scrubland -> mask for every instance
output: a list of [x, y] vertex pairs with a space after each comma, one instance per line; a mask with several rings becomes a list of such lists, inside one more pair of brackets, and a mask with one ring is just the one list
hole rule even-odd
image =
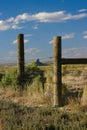
[[87, 128], [87, 89], [85, 89], [85, 94], [83, 94], [84, 92], [84, 88], [87, 88], [87, 66], [85, 65], [77, 65], [71, 66], [73, 65], [66, 66], [62, 66], [62, 94], [63, 106], [59, 108], [60, 107], [57, 108], [53, 106], [53, 67], [51, 66], [47, 66], [37, 67], [34, 63], [31, 67], [26, 67], [26, 72], [25, 81], [25, 90], [21, 93], [19, 89], [18, 88], [17, 75], [17, 71], [16, 67], [9, 67], [7, 66], [0, 68], [0, 130], [86, 130]]

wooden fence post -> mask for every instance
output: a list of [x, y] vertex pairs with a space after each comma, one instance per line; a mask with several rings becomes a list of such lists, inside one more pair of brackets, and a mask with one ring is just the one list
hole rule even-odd
[[24, 70], [25, 72], [24, 68], [25, 70], [24, 65], [24, 35], [22, 34], [18, 34], [18, 71], [19, 83], [21, 88], [19, 89], [23, 89], [23, 85], [24, 75]]
[[61, 37], [59, 36], [55, 36], [54, 39], [54, 106], [57, 107], [57, 106], [60, 107], [62, 106], [62, 81], [61, 66]]

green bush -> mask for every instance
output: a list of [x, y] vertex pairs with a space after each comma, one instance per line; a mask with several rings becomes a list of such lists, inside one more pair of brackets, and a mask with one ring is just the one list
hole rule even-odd
[[65, 65], [63, 65], [62, 68], [62, 74], [65, 75], [69, 73], [68, 67]]
[[40, 76], [40, 80], [42, 83], [43, 84], [44, 84], [46, 79], [45, 79], [44, 75], [44, 71], [39, 68], [36, 64], [36, 63], [33, 62], [33, 63], [26, 67], [25, 71], [25, 75], [26, 83], [31, 84], [36, 77]]
[[81, 72], [81, 70], [75, 69], [73, 73], [75, 77], [76, 76], [80, 76]]
[[29, 87], [29, 91], [31, 91], [37, 93], [41, 92], [42, 91], [42, 87], [40, 79], [42, 77], [40, 75], [34, 78], [32, 83]]
[[12, 86], [16, 87], [18, 83], [17, 70], [12, 70], [10, 71], [9, 71], [6, 73], [5, 74], [2, 78], [1, 81], [2, 86], [6, 87], [11, 85]]
[[4, 74], [0, 72], [0, 81], [1, 81], [4, 75]]
[[18, 76], [17, 71], [17, 69], [12, 69], [8, 71], [4, 74], [0, 73], [0, 82], [3, 87], [11, 86], [16, 87], [20, 85], [24, 85], [23, 86], [27, 84], [30, 85], [37, 76], [37, 80], [39, 75], [40, 77], [40, 79], [39, 79], [42, 84], [43, 88], [44, 86], [45, 80], [44, 75], [44, 71], [40, 69], [39, 70], [39, 66], [38, 68], [37, 66], [33, 61], [33, 63], [26, 67], [25, 70], [24, 76], [23, 74], [22, 77]]

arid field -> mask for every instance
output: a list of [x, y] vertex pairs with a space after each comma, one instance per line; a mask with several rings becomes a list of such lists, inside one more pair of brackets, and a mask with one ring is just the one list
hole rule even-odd
[[[63, 66], [62, 69], [62, 90], [63, 106], [59, 108], [60, 107], [56, 108], [53, 106], [53, 78], [53, 68], [49, 66], [45, 67], [40, 67], [41, 70], [44, 70], [45, 81], [44, 84], [44, 90], [43, 90], [40, 78], [39, 76], [34, 77], [34, 78], [31, 84], [26, 83], [28, 84], [25, 85], [25, 89], [21, 95], [20, 91], [16, 87], [8, 85], [3, 87], [1, 83], [0, 92], [0, 130], [62, 130], [70, 130], [68, 129], [77, 130], [86, 130], [87, 128], [87, 92], [86, 93], [86, 97], [84, 93], [84, 87], [85, 89], [87, 85], [87, 66], [85, 65], [71, 65], [67, 66]], [[10, 69], [9, 67], [3, 67], [5, 68], [1, 68], [1, 72], [9, 73], [7, 72], [13, 71], [13, 68]], [[85, 91], [87, 91], [87, 90], [86, 88]]]

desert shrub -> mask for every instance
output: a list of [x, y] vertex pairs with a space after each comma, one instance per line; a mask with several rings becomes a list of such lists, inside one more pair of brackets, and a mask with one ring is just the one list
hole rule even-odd
[[62, 68], [62, 74], [64, 75], [68, 74], [68, 70], [69, 71], [67, 66], [65, 65], [63, 65]]
[[38, 75], [38, 76], [34, 78], [32, 83], [29, 87], [29, 91], [37, 93], [42, 93], [44, 89], [42, 83], [42, 79], [41, 75]]
[[10, 71], [5, 72], [5, 74], [0, 73], [0, 82], [3, 87], [12, 86], [16, 88], [17, 87], [21, 84], [21, 85], [24, 84], [22, 85], [30, 84], [34, 81], [33, 80], [35, 81], [35, 77], [37, 80], [39, 76], [40, 77], [39, 80], [42, 84], [43, 88], [44, 88], [45, 79], [44, 75], [44, 71], [43, 71], [37, 67], [37, 66], [33, 61], [30, 65], [25, 68], [25, 72], [22, 79], [22, 76], [20, 79], [20, 76], [18, 76], [16, 67], [15, 69], [8, 70]]
[[4, 73], [0, 72], [0, 82], [1, 80], [4, 75]]
[[37, 63], [33, 62], [28, 66], [26, 67], [25, 74], [26, 83], [31, 84], [36, 77], [40, 76], [40, 79], [39, 79], [42, 83], [43, 85], [45, 82], [44, 71], [39, 68], [36, 64]]
[[13, 70], [6, 72], [4, 76], [2, 77], [1, 82], [2, 86], [6, 87], [11, 85], [12, 86], [16, 87], [18, 83], [18, 81], [17, 77], [18, 79], [17, 74], [17, 70]]
[[74, 76], [80, 76], [81, 72], [80, 70], [76, 69], [75, 69], [73, 73]]

